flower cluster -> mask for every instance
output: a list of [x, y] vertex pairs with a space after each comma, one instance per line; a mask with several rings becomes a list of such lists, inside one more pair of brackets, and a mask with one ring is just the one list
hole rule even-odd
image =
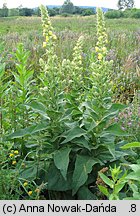
[[107, 50], [106, 46], [108, 42], [107, 37], [105, 25], [103, 12], [102, 11], [100, 8], [97, 8], [97, 34], [98, 40], [96, 44], [95, 50], [98, 55], [98, 60], [102, 60], [106, 55], [107, 54]]
[[[64, 75], [63, 80], [64, 78], [64, 83], [66, 79], [66, 82], [65, 85], [67, 85], [67, 88], [65, 89], [71, 88], [70, 86], [74, 83], [80, 82], [82, 85], [82, 73], [83, 69], [82, 62], [82, 49], [84, 38], [83, 36], [80, 36], [73, 50], [73, 58], [71, 62], [69, 59], [64, 59], [62, 62], [61, 71], [62, 69], [62, 75]], [[66, 76], [67, 77], [67, 81], [66, 78]]]
[[16, 165], [17, 162], [16, 159], [19, 155], [19, 151], [17, 150], [11, 150], [10, 154], [9, 152], [9, 157], [12, 162], [12, 165]]
[[39, 188], [37, 185], [33, 185], [32, 182], [28, 181], [24, 181], [26, 182], [22, 183], [23, 187], [27, 194], [31, 197], [38, 197], [41, 191], [42, 188], [42, 184]]
[[52, 45], [50, 46], [54, 45], [54, 41], [58, 39], [57, 38], [55, 34], [53, 32], [53, 28], [51, 24], [50, 18], [49, 17], [48, 12], [45, 7], [41, 5], [40, 9], [41, 9], [42, 24], [43, 30], [43, 35], [45, 39], [43, 43], [43, 46], [44, 48], [48, 46], [46, 45]]

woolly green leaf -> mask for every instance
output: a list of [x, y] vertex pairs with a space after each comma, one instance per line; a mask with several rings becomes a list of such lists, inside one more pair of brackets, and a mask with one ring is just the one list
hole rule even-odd
[[69, 148], [64, 148], [66, 149], [61, 149], [56, 151], [54, 155], [54, 161], [55, 165], [60, 171], [65, 180], [68, 178], [66, 178], [67, 172], [67, 171], [69, 163], [69, 156], [71, 149]]
[[88, 177], [88, 175], [92, 170], [93, 165], [97, 164], [95, 163], [100, 163], [100, 161], [98, 159], [88, 156], [77, 155], [75, 166], [74, 172], [73, 175], [73, 180], [72, 184], [73, 188], [73, 195], [77, 192], [80, 187], [87, 181]]
[[67, 134], [66, 139], [61, 143], [63, 144], [67, 143], [74, 139], [75, 138], [80, 137], [86, 134], [87, 132], [83, 129], [78, 126], [77, 126], [73, 128], [68, 131], [67, 130]]

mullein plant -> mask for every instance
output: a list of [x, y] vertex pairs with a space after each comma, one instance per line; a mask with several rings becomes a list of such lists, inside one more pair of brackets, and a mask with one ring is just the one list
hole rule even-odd
[[111, 75], [112, 69], [113, 61], [108, 61], [106, 60], [107, 52], [107, 43], [108, 43], [105, 25], [104, 16], [102, 11], [99, 7], [97, 10], [97, 42], [95, 47], [95, 51], [91, 56], [90, 66], [91, 74], [90, 80], [92, 85], [91, 92], [92, 97], [93, 97], [98, 100], [98, 105], [101, 104], [106, 106], [107, 103], [108, 105], [109, 100], [111, 103], [112, 91], [112, 73]]

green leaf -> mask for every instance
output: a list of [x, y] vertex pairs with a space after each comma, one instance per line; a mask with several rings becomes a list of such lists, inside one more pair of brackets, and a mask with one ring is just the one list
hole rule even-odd
[[109, 188], [113, 188], [114, 184], [112, 180], [110, 180], [107, 176], [100, 172], [99, 171], [99, 175], [104, 182], [109, 186], [111, 187]]
[[82, 137], [76, 138], [72, 141], [74, 143], [87, 149], [90, 150], [90, 148], [88, 142], [83, 135]]
[[124, 186], [126, 182], [123, 182], [115, 184], [114, 193], [117, 194], [121, 191]]
[[65, 180], [68, 178], [66, 178], [67, 172], [67, 171], [69, 163], [69, 156], [71, 149], [67, 147], [68, 148], [62, 149], [61, 149], [55, 152], [54, 157], [54, 161], [55, 165], [60, 171]]
[[32, 166], [30, 163], [30, 167], [25, 168], [25, 169], [20, 172], [20, 178], [21, 178], [31, 181], [35, 179], [36, 179], [37, 175], [37, 167], [38, 169], [37, 164], [36, 166], [33, 162]]
[[98, 185], [98, 187], [100, 191], [101, 192], [107, 197], [109, 197], [109, 193], [107, 188], [101, 185]]
[[127, 131], [122, 130], [120, 126], [118, 126], [120, 125], [116, 123], [110, 126], [102, 132], [104, 133], [102, 134], [107, 133], [108, 133], [112, 135], [119, 136], [131, 136], [127, 133], [125, 132]]
[[37, 113], [38, 113], [45, 118], [50, 120], [50, 119], [46, 112], [46, 107], [44, 106], [45, 105], [40, 102], [36, 101], [33, 101], [29, 104], [26, 105], [31, 108]]
[[126, 180], [127, 179], [133, 180], [140, 181], [140, 171], [136, 172], [132, 172], [126, 176]]
[[140, 172], [140, 164], [133, 164], [128, 166], [132, 168], [131, 169], [135, 172]]
[[122, 149], [136, 148], [138, 148], [136, 147], [140, 148], [140, 142], [131, 142], [133, 143], [124, 144], [126, 145], [119, 147]]
[[67, 181], [64, 179], [60, 172], [60, 170], [58, 170], [54, 164], [51, 164], [50, 168], [49, 166], [48, 175], [48, 190], [57, 191], [64, 191], [71, 190], [72, 176], [72, 172], [69, 172], [68, 170], [67, 177]]
[[77, 196], [78, 194], [78, 200], [97, 200], [97, 197], [89, 190], [87, 186], [85, 186], [81, 187], [78, 191]]
[[19, 138], [29, 135], [31, 135], [46, 129], [48, 126], [47, 122], [42, 122], [42, 123], [35, 125], [33, 125], [24, 129], [21, 129], [13, 133], [8, 136], [7, 135], [7, 139], [12, 139]]
[[92, 170], [93, 165], [97, 164], [95, 163], [100, 163], [100, 161], [99, 160], [95, 158], [94, 160], [93, 157], [87, 156], [77, 155], [75, 166], [74, 172], [73, 175], [73, 180], [72, 184], [73, 188], [72, 194], [74, 195], [83, 184], [87, 181], [88, 177], [88, 175]]
[[74, 139], [78, 137], [80, 137], [86, 134], [87, 132], [83, 129], [78, 126], [75, 127], [67, 131], [66, 139], [60, 144], [64, 144], [69, 142]]

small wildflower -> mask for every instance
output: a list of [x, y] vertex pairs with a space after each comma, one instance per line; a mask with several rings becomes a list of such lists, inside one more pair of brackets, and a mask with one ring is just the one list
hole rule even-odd
[[19, 154], [19, 152], [20, 151], [16, 150], [15, 149], [14, 154]]
[[9, 157], [14, 157], [14, 155], [15, 154], [11, 153], [10, 152]]
[[30, 192], [29, 190], [28, 195], [31, 196], [33, 192], [31, 190]]
[[24, 185], [25, 188], [28, 184], [28, 182], [24, 182], [23, 186]]
[[103, 56], [100, 52], [98, 55], [98, 60], [102, 60]]
[[16, 165], [17, 162], [16, 161], [12, 161], [12, 165]]
[[43, 47], [44, 49], [47, 45], [47, 42], [43, 42]]
[[49, 41], [49, 37], [47, 35], [46, 37], [46, 42], [48, 42]]
[[99, 49], [96, 45], [95, 50], [97, 53], [99, 50]]
[[57, 39], [56, 35], [53, 35], [53, 40], [57, 40]]
[[52, 31], [47, 32], [49, 33], [49, 36], [52, 36], [53, 35]]
[[107, 50], [106, 47], [103, 47], [102, 50], [104, 52], [108, 51]]

